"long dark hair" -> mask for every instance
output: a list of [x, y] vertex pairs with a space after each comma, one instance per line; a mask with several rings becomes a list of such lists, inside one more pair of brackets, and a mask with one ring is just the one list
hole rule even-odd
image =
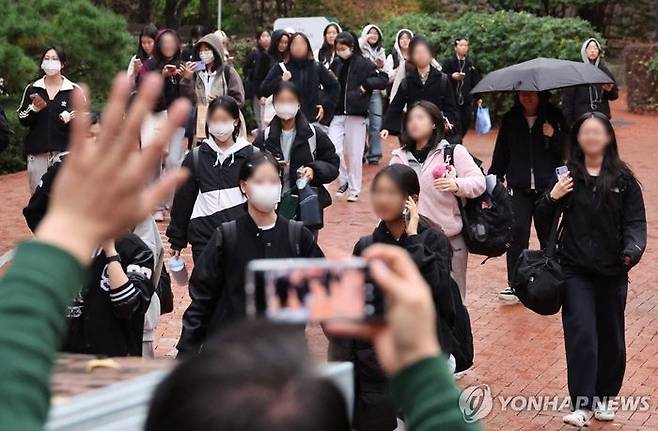
[[236, 100], [232, 97], [227, 95], [219, 96], [211, 102], [208, 108], [206, 126], [206, 136], [211, 137], [208, 128], [208, 121], [216, 110], [222, 109], [229, 114], [235, 120], [237, 120], [237, 125], [234, 130], [232, 138], [236, 141], [241, 127], [239, 106]]
[[[569, 148], [568, 165], [571, 172], [584, 179], [586, 183], [595, 187], [598, 192], [598, 205], [607, 205], [614, 208], [618, 205], [613, 191], [620, 176], [635, 182], [638, 182], [632, 170], [619, 156], [615, 131], [608, 117], [600, 112], [588, 112], [576, 120], [573, 124], [569, 138]], [[585, 166], [585, 156], [578, 141], [578, 134], [584, 122], [589, 119], [594, 119], [603, 125], [610, 139], [604, 153], [600, 174], [594, 178], [589, 175]]]
[[66, 66], [67, 60], [66, 54], [62, 47], [57, 45], [48, 45], [42, 52], [40, 59], [39, 66], [42, 63], [48, 51], [53, 50], [55, 51], [60, 62], [62, 69]]
[[266, 29], [260, 29], [255, 33], [256, 49], [260, 51], [265, 51], [261, 44], [260, 39], [263, 34], [266, 33], [271, 36], [271, 33]]
[[180, 62], [180, 57], [181, 43], [180, 38], [178, 34], [175, 30], [171, 29], [163, 29], [158, 32], [155, 41], [153, 57], [160, 63], [164, 63], [167, 59], [163, 55], [161, 49], [162, 39], [165, 34], [170, 34], [176, 39], [178, 46], [178, 51], [171, 60], [174, 64]]
[[333, 56], [329, 54], [335, 52], [335, 40], [333, 45], [329, 45], [326, 40], [326, 36], [328, 29], [334, 27], [338, 35], [341, 31], [341, 29], [337, 23], [333, 23], [328, 24], [323, 31], [323, 42], [318, 52], [318, 59], [321, 63], [328, 60]]
[[[142, 37], [148, 37], [154, 40], [154, 44], [158, 31], [157, 27], [153, 24], [148, 24], [142, 28], [139, 34], [138, 41], [138, 47], [136, 55], [137, 59], [138, 58], [143, 62], [148, 60], [149, 56], [143, 49], [141, 41]], [[155, 45], [154, 48], [155, 51]]]
[[268, 54], [278, 62], [282, 61], [285, 57], [286, 52], [281, 53], [278, 49], [278, 45], [282, 37], [288, 37], [289, 42], [288, 45], [288, 52], [290, 45], [290, 34], [285, 31], [286, 30], [278, 29], [271, 34], [271, 43], [268, 49]]
[[[290, 36], [289, 44], [290, 60], [293, 61], [304, 61], [302, 60], [310, 61], [314, 61], [314, 56], [312, 46], [309, 39], [305, 34], [301, 32], [297, 32]], [[300, 38], [305, 42], [307, 48], [307, 52], [306, 59], [293, 59], [292, 54], [291, 47], [294, 40]]]
[[425, 100], [421, 100], [412, 104], [409, 108], [404, 118], [405, 130], [401, 133], [400, 140], [400, 144], [403, 150], [411, 152], [415, 152], [417, 143], [414, 139], [412, 139], [406, 131], [406, 125], [411, 113], [414, 109], [421, 109], [427, 113], [430, 117], [435, 126], [426, 146], [421, 151], [425, 156], [435, 149], [444, 138], [445, 118], [441, 110], [433, 103]]

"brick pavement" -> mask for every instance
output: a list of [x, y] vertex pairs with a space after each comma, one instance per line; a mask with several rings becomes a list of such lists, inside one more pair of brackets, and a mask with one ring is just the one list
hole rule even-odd
[[[521, 306], [501, 305], [495, 295], [505, 282], [504, 259], [492, 259], [482, 266], [478, 257], [469, 261], [467, 304], [472, 320], [475, 348], [475, 364], [458, 383], [464, 387], [476, 384], [489, 384], [493, 396], [532, 395], [563, 396], [567, 394], [564, 350], [559, 316], [541, 317], [526, 310]], [[658, 116], [640, 116], [627, 113], [623, 101], [613, 103], [613, 113], [622, 155], [642, 180], [649, 224], [649, 247], [642, 262], [631, 274], [631, 283], [628, 296], [626, 333], [628, 350], [627, 369], [621, 395], [649, 395], [653, 398], [648, 412], [620, 412], [615, 422], [606, 425], [594, 424], [592, 430], [658, 430], [658, 269], [654, 244], [657, 236], [658, 214], [658, 184], [653, 177], [652, 167], [658, 150]], [[370, 210], [367, 186], [359, 204], [336, 202], [326, 214], [326, 226], [320, 236], [321, 246], [329, 256], [348, 255], [359, 236], [370, 232], [376, 221]], [[27, 181], [24, 173], [0, 176], [0, 192], [4, 201], [0, 209], [0, 255], [29, 233], [19, 212], [27, 198]], [[569, 429], [560, 422], [564, 412], [502, 411], [498, 402], [494, 401], [494, 408], [484, 421], [487, 430], [504, 430]], [[185, 288], [175, 286], [176, 308], [173, 315], [164, 316], [158, 329], [157, 355], [172, 355], [180, 330], [180, 318], [189, 301]], [[493, 148], [494, 132], [484, 136], [469, 135], [465, 143], [474, 154], [488, 163]], [[318, 328], [309, 328], [308, 333], [311, 347], [316, 355], [323, 356], [327, 343]], [[368, 166], [365, 175], [366, 185], [377, 170]], [[391, 139], [386, 146], [389, 151], [395, 143]], [[191, 257], [188, 252], [185, 256], [190, 262]]]

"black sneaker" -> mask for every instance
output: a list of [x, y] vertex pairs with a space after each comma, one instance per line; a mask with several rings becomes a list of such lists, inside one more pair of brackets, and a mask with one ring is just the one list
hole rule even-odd
[[372, 160], [368, 160], [368, 164], [372, 166], [376, 166], [380, 164], [380, 160], [378, 159], [370, 159]]
[[348, 184], [346, 182], [344, 185], [340, 186], [336, 192], [336, 197], [341, 197], [347, 192], [348, 188]]
[[498, 298], [503, 301], [510, 303], [518, 303], [519, 301], [518, 297], [515, 294], [512, 289], [508, 285], [505, 289], [498, 293]]

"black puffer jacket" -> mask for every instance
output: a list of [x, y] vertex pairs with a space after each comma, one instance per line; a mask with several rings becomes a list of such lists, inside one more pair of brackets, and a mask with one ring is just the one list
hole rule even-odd
[[[534, 126], [530, 129], [522, 108], [518, 103], [510, 111], [503, 116], [502, 123], [497, 136], [494, 152], [489, 174], [495, 174], [500, 179], [506, 179], [508, 188], [517, 188], [527, 190], [532, 189], [531, 176], [534, 175], [534, 190], [545, 190], [555, 176], [555, 168], [563, 164], [563, 143], [567, 130], [560, 110], [546, 102], [542, 102]], [[543, 133], [543, 122], [547, 122], [554, 128], [554, 135], [550, 138], [545, 137]]]
[[[253, 74], [253, 80], [262, 83], [274, 65], [277, 65], [279, 62], [283, 61], [277, 47], [282, 37], [288, 34], [287, 32], [281, 29], [277, 29], [272, 32], [271, 37], [271, 43], [269, 48], [258, 57]], [[265, 96], [261, 92], [260, 84], [255, 90], [257, 98]]]
[[341, 86], [335, 113], [343, 115], [354, 115], [368, 117], [369, 105], [373, 90], [381, 90], [385, 89], [388, 83], [388, 78], [386, 74], [379, 71], [376, 65], [362, 55], [354, 54], [347, 60], [336, 57], [330, 67], [335, 76], [339, 78]]
[[[327, 69], [319, 63], [314, 60], [290, 60], [285, 65], [287, 69], [292, 75], [291, 81], [295, 84], [302, 94], [301, 107], [302, 111], [309, 121], [315, 121], [317, 114], [317, 106], [322, 104], [325, 114], [333, 112], [335, 105], [339, 89], [339, 84], [335, 77], [331, 75]], [[267, 97], [273, 93], [279, 83], [282, 79], [283, 71], [281, 67], [277, 66], [271, 68], [261, 85], [261, 95]], [[323, 97], [321, 97], [321, 86], [322, 88]]]
[[[611, 118], [611, 114], [609, 102], [618, 99], [619, 95], [616, 82], [611, 91], [604, 91], [601, 85], [584, 85], [566, 88], [562, 92], [562, 106], [565, 119], [569, 125], [587, 112], [597, 111], [602, 113]], [[601, 60], [598, 67], [614, 80], [614, 77], [611, 72]]]
[[612, 188], [612, 203], [600, 203], [600, 192], [595, 189], [596, 178], [579, 174], [574, 167], [569, 165], [574, 181], [573, 192], [557, 202], [550, 199], [548, 190], [539, 202], [538, 211], [541, 222], [548, 226], [551, 222], [559, 206], [563, 204], [563, 220], [564, 228], [559, 243], [558, 255], [564, 268], [569, 271], [615, 276], [623, 273], [629, 269], [624, 263], [624, 256], [629, 257], [631, 267], [639, 262], [646, 248], [647, 236], [647, 227], [645, 209], [641, 188], [637, 181], [629, 175], [621, 174], [616, 179]]
[[[311, 167], [314, 171], [314, 177], [310, 184], [318, 189], [320, 202], [323, 208], [329, 207], [332, 201], [329, 193], [324, 186], [337, 178], [340, 162], [334, 146], [326, 133], [310, 124], [304, 115], [300, 111], [295, 120], [295, 138], [290, 150], [290, 163], [289, 172], [294, 173], [301, 167]], [[278, 160], [284, 160], [280, 144], [281, 130], [281, 120], [275, 115], [267, 133], [267, 139], [265, 139], [266, 131], [261, 131], [254, 142], [254, 146], [263, 151], [271, 152]], [[308, 141], [314, 132], [315, 134], [316, 147], [315, 153], [311, 154]], [[296, 176], [291, 174], [289, 179], [291, 188], [295, 187]]]
[[415, 102], [421, 100], [426, 100], [433, 103], [440, 108], [444, 115], [454, 127], [453, 134], [459, 134], [459, 114], [457, 109], [455, 93], [452, 86], [449, 82], [450, 78], [444, 73], [434, 67], [430, 67], [429, 75], [424, 85], [417, 70], [413, 68], [402, 81], [384, 117], [382, 128], [389, 131], [392, 135], [398, 135], [401, 131], [403, 112], [405, 106], [410, 106]]

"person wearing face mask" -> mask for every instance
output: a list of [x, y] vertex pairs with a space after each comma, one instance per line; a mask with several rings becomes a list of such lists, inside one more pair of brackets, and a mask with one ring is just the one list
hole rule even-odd
[[190, 243], [195, 263], [215, 230], [222, 222], [235, 219], [244, 213], [243, 205], [244, 197], [239, 188], [239, 170], [242, 162], [254, 152], [255, 148], [244, 138], [239, 136], [241, 122], [239, 108], [237, 102], [229, 96], [221, 96], [213, 100], [209, 106], [206, 127], [209, 137], [187, 154], [182, 164], [192, 173], [187, 181], [176, 191], [171, 212], [171, 219], [166, 231], [173, 256], [179, 256], [181, 251]]
[[276, 67], [272, 67], [261, 85], [262, 96], [270, 96], [281, 81], [291, 81], [299, 88], [302, 96], [300, 109], [309, 121], [325, 124], [334, 109], [339, 88], [337, 80], [328, 70], [315, 60], [310, 42], [307, 36], [302, 33], [293, 33], [290, 39], [289, 58], [285, 64], [280, 64]]
[[[197, 140], [201, 140], [207, 137], [205, 124], [207, 116], [208, 106], [215, 98], [226, 95], [230, 96], [237, 101], [241, 108], [246, 100], [242, 80], [232, 65], [225, 63], [224, 58], [225, 53], [221, 38], [213, 32], [201, 38], [194, 46], [193, 59], [203, 63], [202, 69], [198, 70], [194, 62], [186, 62], [181, 68], [181, 90], [196, 104], [196, 122], [195, 135]], [[246, 126], [243, 117], [241, 117], [240, 126], [241, 126], [240, 135], [246, 137]]]
[[41, 56], [41, 69], [46, 75], [26, 86], [17, 112], [17, 116], [21, 124], [29, 129], [24, 140], [24, 154], [27, 159], [27, 164], [30, 192], [33, 194], [42, 177], [54, 162], [58, 153], [65, 151], [68, 145], [69, 135], [69, 122], [77, 115], [70, 105], [71, 93], [78, 86], [62, 75], [62, 70], [66, 63], [66, 56], [63, 50], [56, 46], [48, 46]]
[[281, 195], [281, 182], [278, 162], [270, 153], [258, 152], [250, 155], [242, 163], [239, 176], [240, 189], [247, 199], [246, 214], [231, 222], [221, 224], [216, 230], [194, 267], [189, 284], [191, 303], [183, 315], [183, 328], [177, 347], [179, 354], [197, 353], [207, 338], [222, 328], [245, 317], [245, 269], [249, 262], [256, 259], [324, 257], [323, 253], [316, 243], [312, 233], [298, 222], [286, 220], [275, 212]]
[[341, 161], [337, 197], [347, 196], [348, 202], [357, 202], [362, 185], [362, 158], [364, 151], [366, 139], [366, 121], [370, 107], [372, 91], [385, 89], [388, 81], [386, 74], [380, 72], [375, 64], [363, 56], [355, 37], [352, 33], [345, 31], [337, 35], [335, 43], [337, 57], [332, 64], [330, 69], [337, 78], [340, 84], [340, 90], [334, 116], [329, 127], [329, 137], [334, 144]]
[[273, 93], [274, 107], [276, 114], [269, 126], [259, 134], [254, 143], [255, 146], [274, 155], [284, 165], [283, 172], [283, 193], [290, 189], [297, 189], [297, 179], [303, 179], [305, 183], [317, 188], [321, 207], [325, 208], [332, 204], [331, 196], [324, 186], [337, 178], [340, 163], [333, 144], [327, 135], [318, 127], [309, 123], [300, 110], [301, 95], [299, 90], [293, 83], [281, 81]]
[[[619, 96], [618, 87], [616, 83], [604, 84], [583, 85], [571, 87], [562, 90], [562, 106], [564, 117], [569, 125], [585, 113], [590, 112], [601, 112], [611, 119], [611, 113], [609, 103], [611, 101], [617, 100]], [[583, 44], [581, 48], [581, 57], [583, 62], [597, 67], [607, 75], [614, 81], [615, 79], [612, 73], [607, 67], [602, 59], [603, 55], [603, 49], [599, 41], [594, 38], [589, 38]]]

